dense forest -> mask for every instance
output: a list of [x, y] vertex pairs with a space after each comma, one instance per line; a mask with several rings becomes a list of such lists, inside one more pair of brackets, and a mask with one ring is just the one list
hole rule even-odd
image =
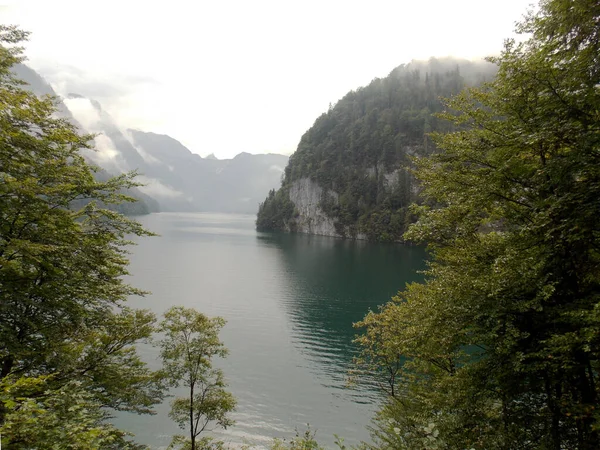
[[411, 220], [409, 205], [417, 200], [419, 187], [409, 170], [412, 156], [432, 154], [436, 146], [428, 134], [433, 131], [449, 131], [452, 124], [435, 116], [445, 108], [442, 99], [456, 94], [467, 85], [479, 84], [492, 78], [496, 68], [493, 64], [482, 62], [475, 63], [464, 60], [433, 58], [425, 62], [416, 61], [396, 68], [386, 78], [373, 80], [369, 85], [349, 93], [316, 120], [314, 124], [302, 137], [296, 151], [290, 159], [279, 191], [272, 191], [259, 208], [256, 229], [296, 231], [297, 207], [290, 198], [290, 189], [295, 181], [305, 178], [315, 181], [323, 190], [319, 208], [333, 220], [338, 236], [353, 237], [361, 234], [372, 240], [399, 241]]
[[374, 420], [372, 448], [399, 449], [600, 449], [600, 226], [600, 4], [596, 1], [570, 1], [550, 0], [541, 2], [539, 12], [526, 18], [517, 30], [525, 34], [523, 42], [507, 41], [501, 55], [493, 60], [499, 68], [496, 78], [484, 88], [470, 88], [451, 99], [444, 118], [455, 125], [455, 132], [432, 134], [439, 151], [415, 160], [415, 176], [419, 179], [423, 204], [412, 208], [417, 218], [405, 238], [428, 245], [431, 258], [424, 283], [412, 283], [379, 311], [369, 313], [358, 326], [365, 333], [358, 338], [363, 350], [357, 366], [369, 375], [378, 373], [387, 398]]

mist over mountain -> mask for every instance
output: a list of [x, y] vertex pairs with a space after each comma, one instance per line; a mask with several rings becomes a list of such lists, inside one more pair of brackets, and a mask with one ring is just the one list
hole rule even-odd
[[[192, 152], [178, 141], [170, 136], [137, 130], [126, 129], [120, 126], [99, 102], [76, 93], [70, 93], [58, 102], [58, 113], [73, 123], [83, 132], [94, 134], [95, 151], [84, 150], [83, 154], [91, 162], [110, 174], [117, 174], [135, 170], [139, 173], [138, 180], [144, 184], [131, 194], [143, 200], [148, 206], [142, 210], [153, 211], [197, 211], [255, 213], [259, 203], [271, 189], [279, 185], [284, 168], [288, 160], [288, 156], [273, 154], [252, 155], [247, 153], [241, 153], [232, 159], [219, 160], [212, 155], [204, 158]], [[17, 65], [14, 71], [17, 77], [26, 82], [31, 90], [39, 95], [56, 95], [51, 86], [37, 73], [25, 65]]]
[[[12, 67], [12, 70], [16, 77], [26, 83], [25, 87], [39, 96], [56, 96], [57, 94], [46, 80], [31, 68], [23, 64], [17, 64]], [[59, 101], [57, 105], [59, 113], [66, 118], [73, 122], [81, 128], [79, 124], [78, 125], [70, 112], [66, 107], [63, 102]]]

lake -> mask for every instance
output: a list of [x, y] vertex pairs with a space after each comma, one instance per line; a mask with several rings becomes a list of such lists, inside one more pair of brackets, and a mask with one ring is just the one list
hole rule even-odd
[[[370, 438], [366, 428], [376, 407], [377, 393], [365, 388], [346, 388], [346, 375], [356, 350], [352, 342], [355, 331], [351, 326], [369, 311], [386, 302], [409, 282], [422, 279], [416, 271], [424, 268], [425, 251], [421, 248], [394, 244], [378, 244], [317, 236], [259, 233], [254, 230], [254, 216], [225, 214], [159, 213], [138, 218], [142, 225], [161, 236], [139, 239], [130, 256], [130, 284], [153, 293], [143, 298], [131, 299], [130, 306], [152, 309], [158, 316], [172, 305], [192, 307], [207, 315], [224, 317], [227, 322], [220, 335], [230, 352], [228, 358], [215, 362], [225, 373], [231, 391], [238, 401], [234, 427], [214, 435], [234, 446], [243, 442], [266, 447], [273, 437], [292, 438], [297, 430], [302, 434], [308, 423], [322, 445], [331, 446], [337, 433], [350, 445]], [[171, 434], [182, 433], [167, 416], [169, 407], [168, 402], [158, 407], [155, 416], [117, 415], [116, 424], [134, 433], [137, 441], [159, 448], [167, 447]], [[157, 368], [158, 350], [145, 344], [140, 349], [142, 357]]]

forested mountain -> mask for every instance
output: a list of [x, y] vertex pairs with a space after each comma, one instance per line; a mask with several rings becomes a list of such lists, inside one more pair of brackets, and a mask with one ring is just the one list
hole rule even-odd
[[[137, 204], [127, 206], [131, 211], [120, 211], [137, 214], [155, 211], [201, 211], [255, 213], [259, 203], [271, 189], [279, 184], [283, 170], [288, 160], [288, 156], [273, 154], [252, 155], [242, 152], [232, 159], [219, 160], [213, 156], [204, 158], [192, 152], [178, 141], [170, 136], [136, 130], [123, 129], [98, 102], [72, 92], [58, 103], [58, 113], [79, 127], [80, 131], [95, 134], [95, 150], [82, 150], [84, 157], [107, 173], [100, 175], [104, 181], [109, 174], [118, 174], [136, 170], [139, 174], [137, 179], [144, 185], [127, 191], [131, 195], [141, 200]], [[51, 86], [36, 72], [24, 65], [17, 65], [14, 70], [17, 77], [28, 83], [29, 89], [38, 95], [56, 95]]]
[[370, 312], [359, 325], [365, 333], [357, 339], [363, 349], [358, 364], [369, 376], [377, 372], [387, 393], [372, 430], [373, 449], [451, 449], [594, 450], [600, 448], [600, 223], [600, 3], [596, 0], [546, 0], [519, 24], [520, 42], [507, 40], [497, 62], [498, 74], [486, 87], [466, 90], [451, 100], [444, 118], [455, 124], [455, 132], [434, 135], [439, 151], [415, 161], [415, 176], [421, 181], [421, 195], [428, 203], [413, 209], [418, 218], [406, 235], [412, 242], [427, 243], [430, 257], [424, 283], [412, 283], [377, 312]]
[[429, 155], [435, 148], [427, 133], [434, 131], [446, 131], [450, 125], [433, 115], [444, 110], [440, 98], [455, 95], [466, 85], [478, 84], [492, 77], [496, 70], [494, 65], [483, 62], [474, 63], [464, 60], [433, 58], [425, 62], [416, 61], [395, 68], [386, 78], [373, 80], [368, 86], [350, 92], [316, 120], [314, 124], [303, 136], [286, 169], [281, 188], [277, 191], [273, 190], [259, 208], [256, 227], [260, 230], [281, 230], [384, 241], [399, 240], [411, 219], [407, 207], [417, 199], [419, 189], [408, 169], [411, 155]]

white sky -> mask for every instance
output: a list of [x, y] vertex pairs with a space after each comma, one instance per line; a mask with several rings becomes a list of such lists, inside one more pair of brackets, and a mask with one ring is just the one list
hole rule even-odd
[[60, 94], [75, 92], [97, 99], [121, 125], [171, 135], [202, 156], [214, 153], [220, 158], [229, 158], [242, 151], [253, 153], [292, 153], [301, 136], [320, 114], [349, 91], [367, 84], [375, 77], [384, 77], [395, 67], [412, 59], [426, 59], [431, 56], [480, 57], [497, 53], [533, 0], [368, 0], [190, 1], [119, 1], [37, 2], [24, 0], [0, 8], [0, 23], [16, 24], [33, 33], [26, 51], [30, 65], [45, 77]]

